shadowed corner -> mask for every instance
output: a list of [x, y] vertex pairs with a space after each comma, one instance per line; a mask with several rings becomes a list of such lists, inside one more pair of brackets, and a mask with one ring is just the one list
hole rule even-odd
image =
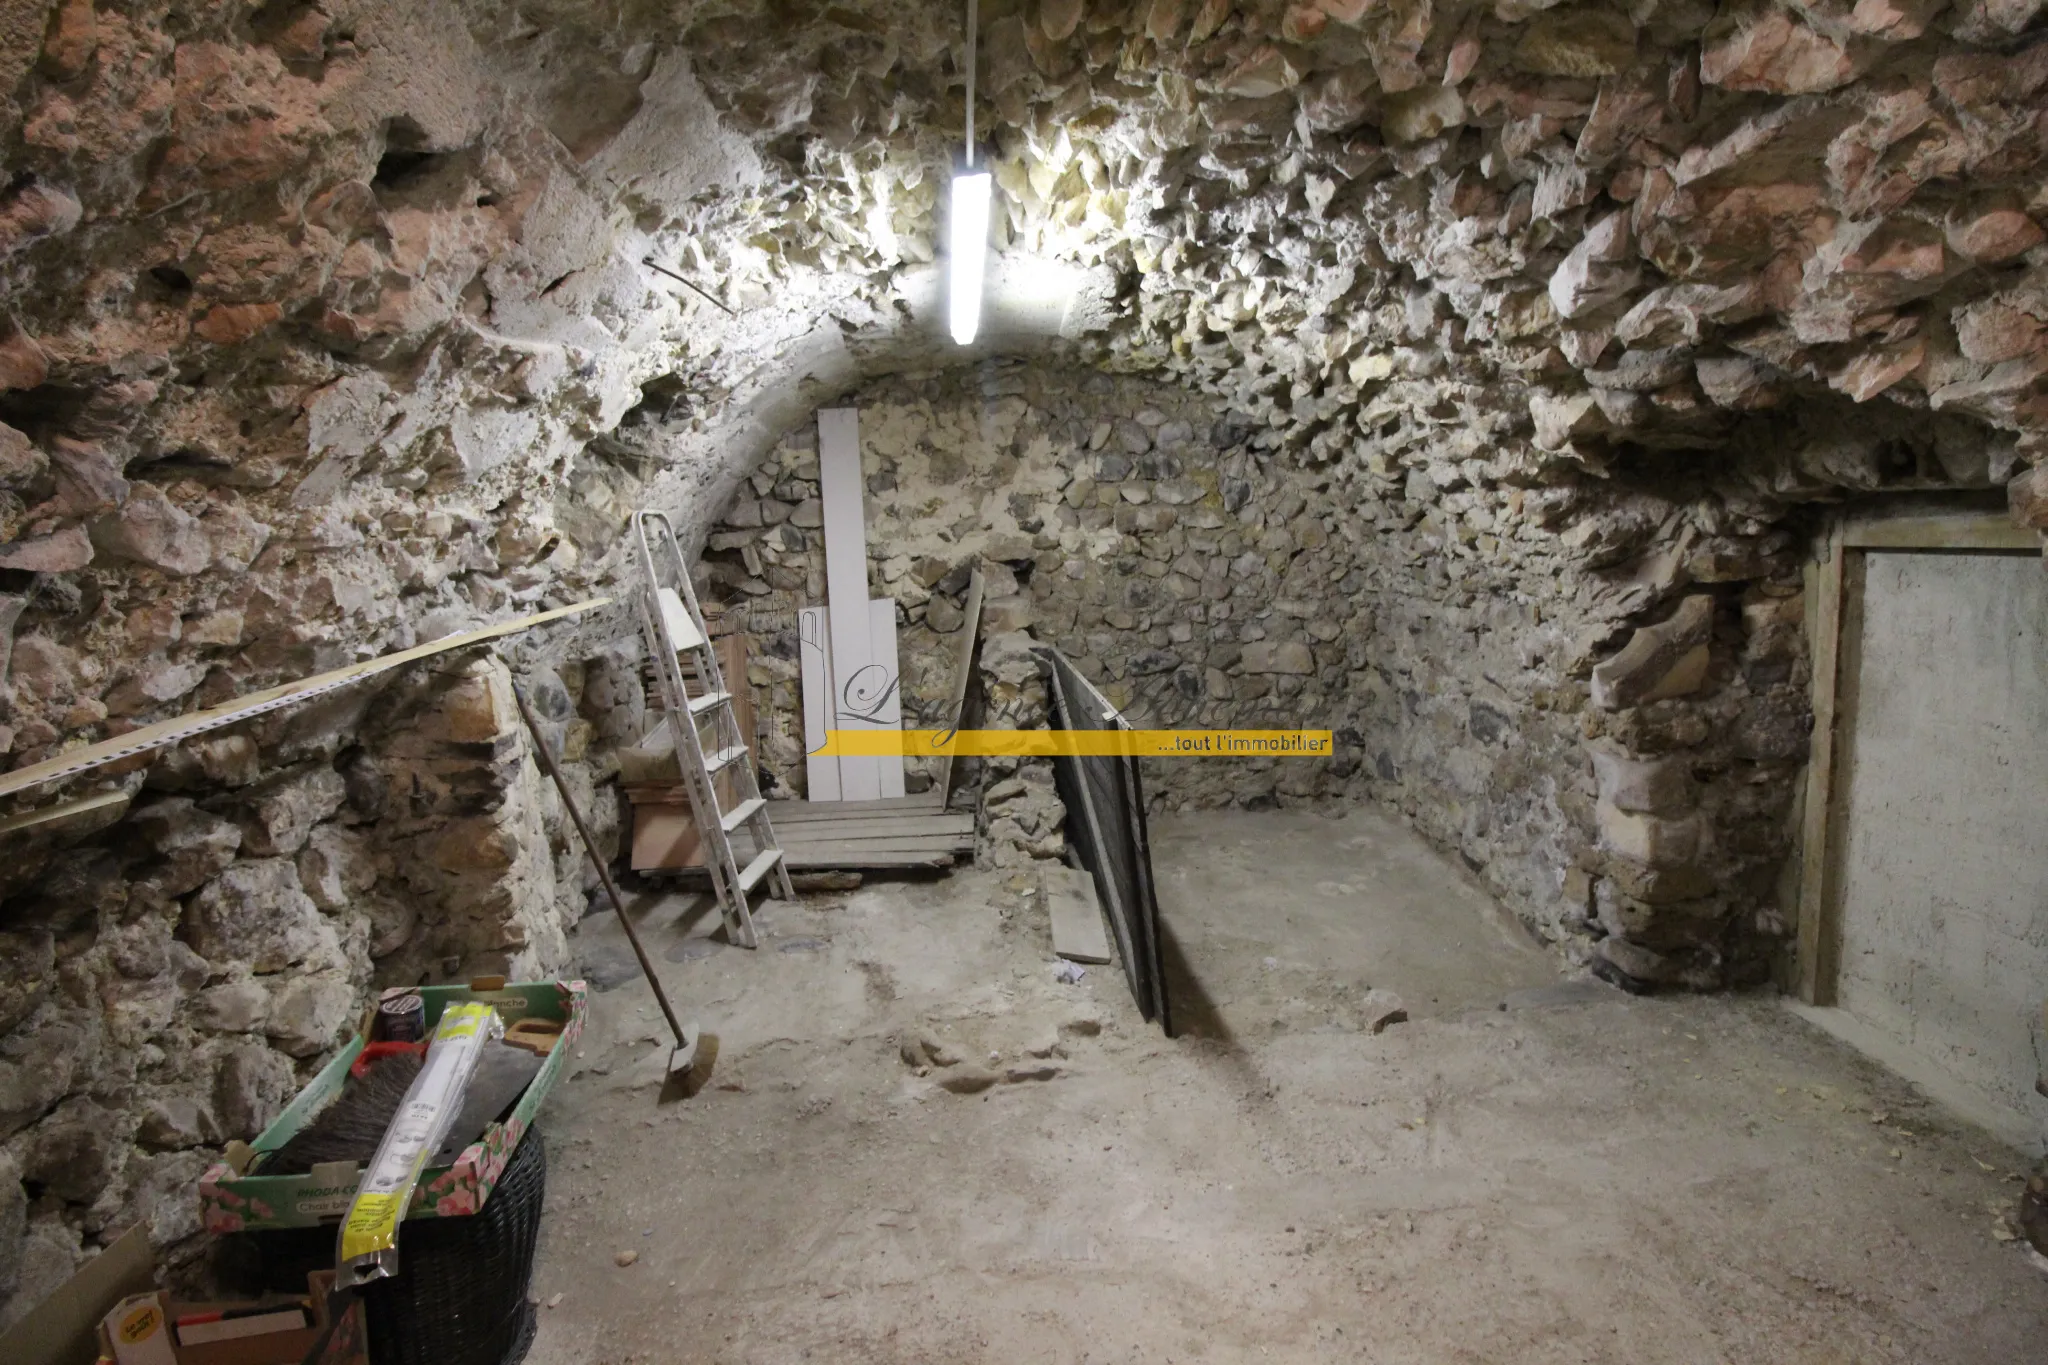
[[1263, 1090], [1268, 1083], [1249, 1053], [1230, 1028], [1218, 1003], [1214, 1000], [1164, 914], [1159, 915], [1156, 925], [1164, 987], [1170, 1000], [1176, 1039], [1198, 1040], [1221, 1059], [1246, 1092]]

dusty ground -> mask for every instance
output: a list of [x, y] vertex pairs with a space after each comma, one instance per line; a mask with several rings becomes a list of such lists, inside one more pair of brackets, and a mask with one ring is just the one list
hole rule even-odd
[[[720, 1039], [706, 1089], [662, 1102], [660, 1021], [611, 915], [589, 921], [579, 944], [600, 992], [576, 1077], [549, 1101], [550, 1198], [534, 1292], [544, 1305], [534, 1365], [704, 1361], [939, 1362], [1312, 1361], [1824, 1364], [2048, 1361], [2048, 1281], [1996, 1216], [2015, 1201], [2020, 1159], [1764, 999], [1637, 999], [1561, 977], [1461, 873], [1383, 817], [1357, 811], [1340, 820], [1294, 814], [1162, 817], [1154, 830], [1186, 1037], [1170, 1041], [1140, 1021], [1114, 966], [1059, 984], [1043, 915], [1005, 876], [970, 873], [767, 907], [759, 952], [718, 948], [696, 897], [645, 898], [636, 915], [684, 1009]], [[1355, 1005], [1367, 985], [1401, 993], [1414, 1018], [1372, 1036]], [[923, 1034], [962, 1061], [914, 1070], [900, 1045]], [[1001, 1078], [978, 1094], [940, 1088], [973, 1068]]]

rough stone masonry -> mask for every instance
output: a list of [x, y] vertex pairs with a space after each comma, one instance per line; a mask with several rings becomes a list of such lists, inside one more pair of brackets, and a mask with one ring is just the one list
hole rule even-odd
[[[987, 346], [1031, 362], [900, 381], [954, 358], [926, 332], [943, 186], [964, 114], [958, 6], [936, 2], [498, 0], [0, 0], [0, 640], [0, 751], [18, 764], [277, 681], [623, 584], [625, 512], [657, 504], [701, 537], [801, 476], [782, 437], [844, 393], [899, 412], [901, 479], [981, 496], [980, 552], [1017, 581], [998, 614], [1085, 657], [1120, 698], [1156, 717], [1277, 715], [1312, 695], [1344, 735], [1327, 768], [1277, 763], [1240, 790], [1167, 782], [1174, 802], [1384, 798], [1465, 857], [1533, 924], [1624, 982], [1710, 986], [1756, 976], [1788, 928], [1775, 883], [1806, 726], [1798, 574], [1817, 508], [1846, 498], [2001, 489], [2020, 524], [2048, 529], [2048, 25], [2041, 0], [1490, 0], [984, 0], [981, 81], [1001, 260], [1059, 262], [1080, 284], [1072, 306]], [[646, 715], [629, 618], [615, 612], [108, 772], [128, 801], [9, 843], [0, 902], [0, 1318], [19, 1311], [108, 1232], [140, 1217], [173, 1257], [190, 1242], [189, 1180], [211, 1146], [261, 1127], [378, 981], [561, 965], [583, 878], [506, 701], [519, 672], [594, 793]], [[893, 525], [922, 548], [875, 583], [942, 632], [965, 540], [899, 498]], [[713, 549], [780, 593], [810, 547]]]

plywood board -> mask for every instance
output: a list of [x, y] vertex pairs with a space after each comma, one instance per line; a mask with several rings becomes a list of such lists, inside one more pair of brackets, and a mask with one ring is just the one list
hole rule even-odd
[[[855, 409], [825, 409], [818, 412], [821, 504], [825, 542], [827, 603], [831, 606], [861, 607], [869, 598], [864, 517], [864, 495], [858, 432], [858, 415]], [[866, 629], [863, 619], [851, 618], [833, 633], [835, 652], [850, 662], [860, 653], [857, 636]]]
[[974, 816], [964, 812], [957, 815], [923, 814], [878, 815], [835, 821], [792, 821], [776, 827], [791, 837], [806, 837], [805, 831], [829, 831], [829, 837], [880, 837], [895, 834], [942, 835], [949, 837], [972, 837], [974, 832]]
[[[1175, 1036], [1162, 957], [1162, 936], [1151, 866], [1138, 759], [1127, 757], [1054, 759], [1055, 782], [1071, 813], [1078, 805], [1082, 819], [1068, 823], [1069, 840], [1091, 871], [1114, 932], [1133, 995], [1144, 1018], [1158, 1021], [1167, 1037]], [[1037, 652], [1050, 663], [1055, 725], [1063, 729], [1130, 729], [1115, 707], [1056, 649], [1047, 646]]]
[[904, 818], [895, 821], [856, 827], [846, 827], [835, 824], [804, 823], [777, 830], [778, 839], [785, 843], [828, 840], [847, 841], [864, 839], [882, 841], [921, 840], [940, 840], [951, 844], [971, 846], [974, 838], [973, 830]]
[[[901, 730], [901, 695], [895, 602], [886, 598], [870, 601], [870, 641], [871, 675], [882, 695], [866, 714], [867, 728]], [[880, 799], [896, 799], [905, 796], [904, 759], [900, 756], [874, 758]]]
[[836, 846], [786, 854], [785, 865], [792, 871], [905, 869], [939, 870], [953, 867], [959, 859], [956, 854], [940, 852], [901, 852], [875, 849], [857, 845], [842, 849]]
[[848, 852], [907, 852], [955, 854], [971, 852], [971, 844], [950, 836], [933, 836], [921, 837], [907, 835], [893, 838], [825, 838], [786, 840], [780, 845], [788, 852], [817, 856], [821, 850], [833, 849]]
[[839, 668], [837, 638], [829, 628], [830, 608], [821, 613], [827, 620], [819, 623], [820, 608], [800, 608], [806, 747], [816, 773], [827, 778], [824, 791], [807, 769], [807, 781], [812, 802], [832, 802], [901, 799], [905, 794], [904, 761], [901, 756], [823, 756], [817, 752], [826, 742], [829, 729], [901, 729], [901, 701], [894, 601], [874, 598], [865, 605], [869, 624], [868, 657], [878, 660], [849, 675]]
[[[872, 613], [869, 606], [862, 471], [855, 409], [823, 409], [818, 412], [821, 498], [826, 564], [827, 621], [834, 705], [827, 725], [842, 729], [848, 712], [858, 715], [859, 699], [880, 695], [880, 681], [874, 673]], [[839, 799], [875, 799], [883, 796], [880, 760], [848, 757], [839, 760]]]
[[[673, 801], [633, 801], [634, 824], [630, 866], [639, 871], [705, 866], [702, 839], [686, 788], [676, 787]], [[717, 798], [727, 810], [739, 803], [739, 783], [730, 769], [713, 775]], [[635, 793], [629, 789], [629, 800]]]
[[804, 733], [806, 753], [806, 784], [811, 802], [841, 802], [840, 758], [822, 754], [834, 716], [829, 630], [826, 610], [821, 607], [802, 607], [798, 613]]
[[609, 598], [591, 600], [450, 637], [251, 694], [220, 705], [161, 722], [0, 775], [1, 796], [166, 746], [208, 731], [294, 705], [414, 661], [511, 634], [608, 604]]
[[1059, 866], [1048, 866], [1043, 873], [1042, 888], [1050, 918], [1054, 952], [1060, 957], [1081, 963], [1108, 963], [1111, 959], [1107, 931], [1092, 876], [1085, 871]]

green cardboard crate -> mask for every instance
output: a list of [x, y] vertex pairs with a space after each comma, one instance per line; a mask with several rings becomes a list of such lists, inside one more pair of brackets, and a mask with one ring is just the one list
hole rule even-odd
[[[339, 1089], [366, 1040], [360, 1032], [250, 1145], [231, 1144], [227, 1157], [204, 1172], [199, 1189], [203, 1225], [210, 1233], [223, 1234], [253, 1229], [306, 1227], [336, 1221], [344, 1214], [357, 1189], [362, 1167], [335, 1163], [305, 1174], [277, 1175], [247, 1174], [257, 1155], [276, 1150], [296, 1134]], [[583, 1025], [588, 1004], [585, 982], [510, 983], [492, 991], [465, 985], [420, 988], [429, 1034], [448, 1004], [482, 999], [497, 1005], [508, 1024], [526, 1016], [564, 1023], [563, 1034], [506, 1121], [494, 1123], [450, 1165], [427, 1169], [414, 1195], [407, 1218], [461, 1216], [475, 1213], [488, 1198], [508, 1160], [560, 1073]]]

